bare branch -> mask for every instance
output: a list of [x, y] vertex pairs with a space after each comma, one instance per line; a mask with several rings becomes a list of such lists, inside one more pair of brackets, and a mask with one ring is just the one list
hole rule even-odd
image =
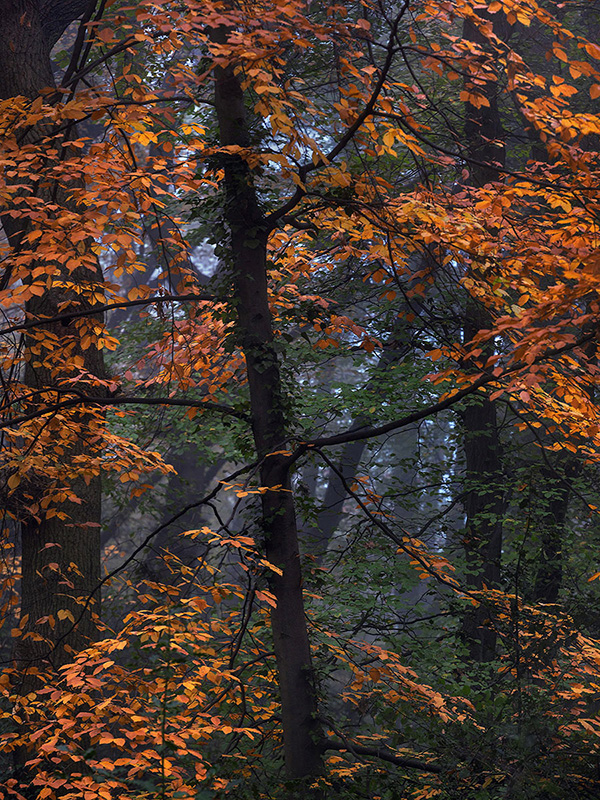
[[439, 765], [421, 761], [415, 758], [404, 756], [399, 756], [392, 751], [386, 748], [370, 747], [348, 742], [348, 743], [333, 739], [327, 739], [322, 743], [323, 751], [331, 750], [342, 751], [348, 751], [355, 755], [373, 757], [401, 767], [437, 774], [443, 773], [443, 769]]
[[154, 304], [195, 300], [199, 302], [208, 302], [218, 300], [214, 295], [189, 294], [164, 296], [160, 295], [132, 301], [125, 301], [94, 306], [84, 310], [67, 312], [50, 317], [46, 317], [31, 321], [13, 325], [6, 328], [0, 329], [0, 336], [41, 326], [47, 324], [91, 316], [115, 309], [133, 307]]
[[52, 388], [51, 392], [69, 394], [77, 394], [77, 398], [67, 400], [39, 409], [34, 412], [0, 422], [0, 429], [12, 427], [56, 412], [83, 405], [92, 405], [103, 407], [121, 405], [136, 405], [169, 406], [204, 409], [235, 417], [246, 422], [250, 421], [245, 413], [226, 405], [203, 400], [169, 398], [169, 397], [148, 398], [120, 395], [114, 397], [90, 396], [74, 388], [62, 389]]
[[[376, 84], [367, 103], [364, 108], [337, 143], [326, 155], [324, 161], [319, 161], [315, 164], [312, 160], [302, 165], [298, 171], [299, 178], [303, 182], [309, 173], [334, 160], [346, 147], [352, 140], [367, 118], [372, 115], [377, 101], [383, 88], [397, 51], [394, 46], [397, 30], [401, 20], [409, 6], [409, 0], [405, 0], [404, 4], [392, 24], [392, 28], [386, 49], [387, 53], [385, 61]], [[266, 222], [269, 229], [273, 228], [279, 220], [289, 214], [305, 194], [305, 189], [299, 185], [294, 194], [286, 203], [266, 217]]]

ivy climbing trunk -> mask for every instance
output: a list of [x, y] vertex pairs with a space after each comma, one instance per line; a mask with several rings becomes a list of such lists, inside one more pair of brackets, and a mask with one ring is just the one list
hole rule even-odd
[[[231, 254], [230, 263], [238, 338], [245, 357], [255, 446], [261, 462], [260, 485], [269, 489], [261, 496], [266, 558], [282, 572], [273, 576], [271, 586], [276, 602], [271, 618], [281, 703], [286, 775], [291, 780], [314, 777], [322, 772], [322, 754], [320, 726], [316, 717], [317, 708], [302, 588], [302, 578], [295, 508], [287, 458], [279, 452], [285, 448], [287, 439], [285, 400], [273, 334], [267, 282], [267, 226], [259, 205], [251, 171], [246, 161], [238, 154], [222, 154], [225, 179], [225, 216], [229, 230]], [[232, 66], [217, 66], [215, 70], [215, 102], [221, 146], [249, 147], [249, 138], [243, 90]], [[212, 34], [216, 42], [225, 43], [227, 31], [222, 28]]]

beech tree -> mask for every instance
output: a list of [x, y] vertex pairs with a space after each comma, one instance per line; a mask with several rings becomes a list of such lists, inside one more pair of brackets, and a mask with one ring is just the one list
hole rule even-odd
[[[97, 635], [92, 610], [98, 606], [94, 597], [75, 628], [71, 621], [92, 594], [100, 578], [100, 480], [98, 474], [80, 459], [96, 436], [94, 421], [84, 407], [68, 426], [45, 421], [22, 440], [23, 431], [17, 433], [19, 445], [12, 447], [11, 418], [23, 415], [35, 418], [50, 390], [62, 391], [84, 373], [89, 384], [103, 377], [102, 353], [94, 343], [84, 347], [77, 328], [69, 327], [69, 320], [53, 321], [59, 310], [93, 308], [95, 290], [101, 292], [102, 276], [91, 249], [92, 239], [78, 236], [76, 253], [62, 246], [61, 239], [78, 229], [78, 211], [73, 193], [77, 186], [60, 177], [61, 160], [69, 149], [69, 138], [77, 139], [76, 128], [61, 129], [61, 121], [43, 117], [15, 120], [8, 105], [4, 131], [7, 144], [22, 148], [3, 162], [4, 174], [2, 226], [7, 243], [1, 282], [5, 309], [20, 303], [27, 324], [17, 342], [5, 340], [5, 357], [14, 354], [23, 359], [20, 366], [3, 367], [7, 376], [3, 401], [5, 490], [14, 491], [9, 507], [19, 521], [22, 565], [21, 602], [21, 635], [16, 649], [25, 669], [35, 673], [41, 659], [48, 659], [57, 666], [67, 661]], [[93, 9], [88, 2], [7, 2], [0, 6], [0, 98], [6, 102], [20, 96], [24, 102], [39, 103], [55, 87], [51, 50], [68, 26], [79, 17], [89, 21]], [[41, 511], [56, 491], [63, 494], [62, 510]], [[39, 636], [37, 620], [48, 620], [43, 639]], [[18, 680], [25, 692], [32, 683], [21, 675]], [[37, 450], [39, 458], [23, 459], [23, 454]], [[12, 293], [19, 286], [19, 301]], [[31, 170], [21, 169], [28, 160]], [[48, 318], [46, 325], [34, 324]], [[46, 239], [39, 237], [44, 227]]]

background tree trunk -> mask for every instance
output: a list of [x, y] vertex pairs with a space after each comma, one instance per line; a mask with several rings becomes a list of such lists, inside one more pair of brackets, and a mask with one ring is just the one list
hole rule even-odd
[[[500, 569], [502, 550], [502, 519], [505, 505], [500, 441], [498, 432], [496, 403], [481, 395], [468, 401], [463, 415], [466, 497], [464, 505], [466, 517], [466, 532], [464, 543], [467, 558], [468, 582], [475, 590], [498, 588], [500, 581]], [[504, 164], [505, 152], [502, 127], [497, 99], [498, 89], [495, 81], [488, 81], [477, 90], [486, 97], [488, 104], [477, 107], [469, 102], [465, 103], [465, 135], [467, 152], [469, 159], [469, 185], [478, 188], [501, 178], [498, 171]], [[496, 646], [496, 635], [488, 620], [490, 613], [483, 603], [465, 614], [462, 632], [472, 660], [483, 662], [494, 659]], [[470, 342], [479, 330], [492, 328], [492, 319], [483, 305], [475, 298], [468, 298], [465, 311], [464, 342]], [[463, 37], [485, 48], [488, 42], [479, 29], [467, 20], [463, 29]], [[506, 42], [511, 32], [503, 12], [490, 16], [496, 34]], [[488, 345], [487, 356], [492, 354], [494, 346]], [[476, 263], [472, 268], [477, 273]]]

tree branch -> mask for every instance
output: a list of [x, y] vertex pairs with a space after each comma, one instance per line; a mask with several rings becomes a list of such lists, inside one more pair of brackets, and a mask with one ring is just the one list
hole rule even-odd
[[449, 408], [487, 384], [500, 382], [503, 378], [537, 364], [549, 361], [575, 349], [596, 338], [599, 333], [595, 330], [571, 343], [560, 347], [553, 348], [535, 358], [529, 363], [519, 362], [505, 369], [503, 373], [497, 376], [484, 373], [465, 388], [454, 393], [439, 402], [413, 412], [401, 418], [379, 426], [366, 426], [341, 433], [314, 439], [302, 443], [290, 457], [293, 462], [310, 449], [317, 447], [332, 446], [358, 440], [376, 437], [405, 427]]
[[96, 405], [102, 407], [120, 405], [137, 405], [170, 406], [204, 409], [235, 417], [249, 423], [249, 418], [245, 413], [226, 405], [203, 400], [181, 399], [164, 397], [154, 398], [145, 398], [132, 396], [120, 395], [113, 397], [97, 397], [88, 395], [74, 388], [65, 389], [53, 388], [49, 391], [60, 393], [78, 395], [77, 399], [66, 400], [47, 407], [41, 408], [34, 412], [0, 422], [0, 429], [9, 428], [33, 420], [37, 418], [81, 405]]
[[153, 304], [193, 300], [200, 302], [209, 302], [218, 299], [212, 295], [203, 295], [190, 293], [181, 295], [157, 296], [137, 300], [120, 302], [94, 306], [84, 310], [68, 312], [49, 317], [13, 325], [6, 328], [0, 329], [0, 336], [6, 335], [13, 332], [22, 331], [48, 324], [58, 322], [62, 322], [79, 318], [88, 317], [114, 309], [140, 306]]
[[50, 49], [54, 46], [71, 23], [85, 14], [88, 19], [96, 6], [96, 0], [43, 0], [40, 4], [40, 19], [43, 31]]
[[370, 747], [348, 742], [348, 743], [333, 739], [326, 739], [322, 745], [323, 751], [331, 750], [340, 751], [348, 751], [355, 755], [373, 757], [401, 767], [437, 774], [442, 773], [443, 769], [439, 765], [421, 761], [415, 758], [397, 755], [391, 750], [375, 747]]
[[[386, 48], [387, 52], [386, 59], [380, 73], [379, 77], [370, 97], [362, 111], [337, 143], [325, 156], [323, 161], [319, 160], [316, 164], [312, 161], [302, 165], [298, 171], [299, 178], [303, 182], [309, 173], [330, 162], [348, 145], [365, 121], [373, 112], [377, 101], [382, 90], [393, 62], [394, 56], [397, 52], [394, 46], [397, 30], [401, 20], [408, 8], [410, 0], [405, 0], [401, 9], [394, 20]], [[274, 211], [265, 218], [270, 231], [281, 218], [285, 217], [298, 203], [305, 193], [305, 189], [299, 185], [293, 196], [278, 209]]]

